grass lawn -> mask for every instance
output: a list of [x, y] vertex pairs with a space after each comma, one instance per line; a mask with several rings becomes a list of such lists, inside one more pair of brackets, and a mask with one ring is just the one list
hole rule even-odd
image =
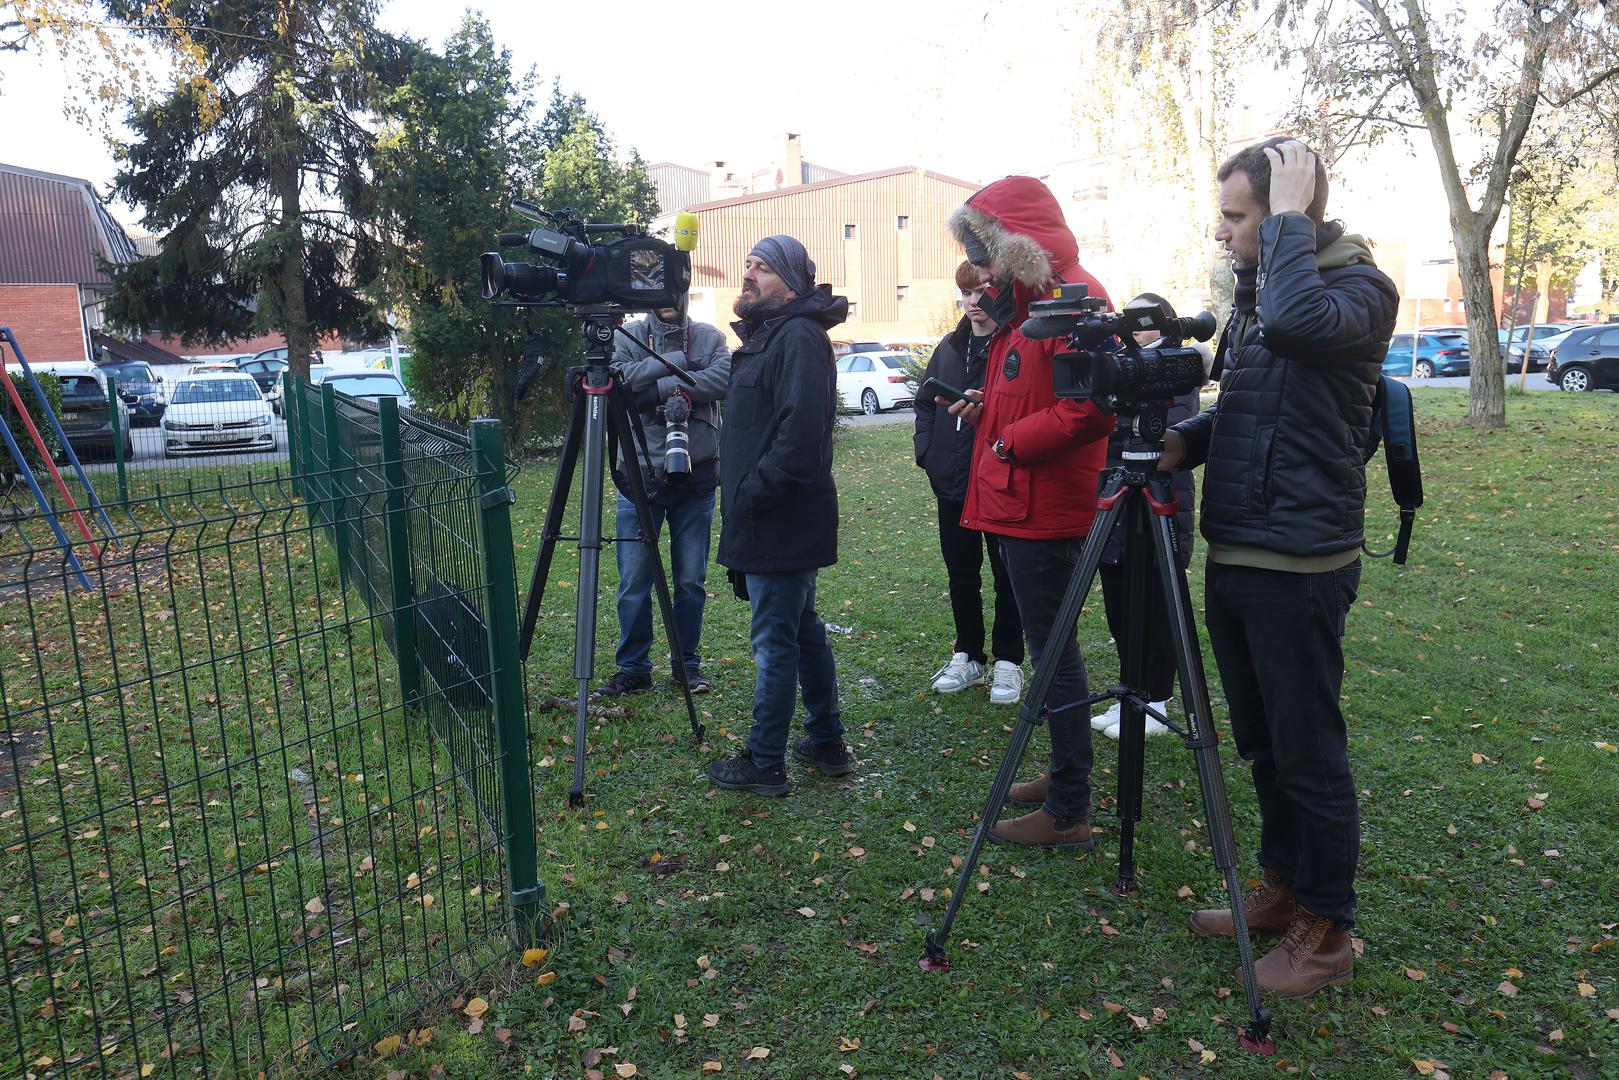
[[[859, 768], [842, 782], [789, 766], [792, 796], [777, 801], [716, 791], [702, 777], [707, 758], [732, 752], [749, 725], [752, 678], [745, 613], [715, 571], [702, 651], [717, 691], [706, 699], [711, 750], [693, 749], [677, 693], [660, 688], [592, 729], [588, 809], [566, 809], [572, 718], [568, 709], [531, 714], [544, 876], [558, 917], [548, 956], [405, 1025], [435, 1027], [428, 1046], [361, 1060], [359, 1072], [377, 1076], [770, 1076], [999, 1077], [1332, 1074], [1358, 1077], [1619, 1075], [1619, 849], [1610, 820], [1619, 796], [1619, 668], [1613, 628], [1619, 613], [1619, 420], [1612, 395], [1512, 395], [1510, 431], [1482, 434], [1467, 427], [1463, 392], [1425, 389], [1417, 395], [1427, 495], [1407, 568], [1369, 560], [1348, 629], [1345, 704], [1364, 821], [1356, 981], [1304, 1003], [1275, 1002], [1277, 1058], [1248, 1056], [1235, 1038], [1244, 1010], [1233, 945], [1191, 938], [1185, 924], [1192, 908], [1221, 903], [1190, 756], [1171, 738], [1149, 742], [1138, 897], [1112, 896], [1117, 830], [1105, 827], [1093, 856], [990, 849], [954, 929], [950, 975], [917, 970], [924, 931], [937, 920], [1015, 715], [975, 691], [937, 697], [927, 679], [949, 653], [950, 619], [929, 489], [911, 462], [909, 426], [852, 431], [837, 448], [842, 558], [821, 576], [821, 614], [853, 632], [834, 636], [846, 726]], [[562, 549], [529, 679], [533, 696], [570, 695], [574, 554]], [[551, 472], [543, 462], [524, 470], [517, 506], [520, 573], [531, 558]], [[1245, 876], [1255, 877], [1256, 811], [1245, 768], [1227, 752], [1226, 769]], [[1081, 646], [1097, 683], [1118, 677], [1097, 595], [1080, 620]], [[596, 674], [610, 674], [615, 632], [611, 565], [604, 572]], [[1095, 823], [1110, 826], [1115, 746], [1099, 740]], [[1379, 547], [1395, 522], [1378, 460], [1368, 521]], [[1037, 734], [1024, 775], [1037, 772], [1045, 738]], [[1200, 606], [1201, 560], [1191, 586]]]

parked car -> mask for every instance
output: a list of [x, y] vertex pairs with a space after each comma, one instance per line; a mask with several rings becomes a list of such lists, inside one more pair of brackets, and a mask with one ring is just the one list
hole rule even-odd
[[886, 351], [885, 345], [880, 342], [863, 342], [833, 341], [834, 356], [839, 358], [857, 352], [877, 352]]
[[1384, 374], [1401, 375], [1422, 379], [1438, 376], [1459, 376], [1470, 374], [1469, 351], [1467, 337], [1458, 334], [1426, 333], [1416, 335], [1406, 333], [1393, 335], [1382, 368]]
[[143, 423], [155, 424], [160, 421], [166, 406], [163, 393], [163, 379], [144, 361], [110, 361], [97, 365], [101, 372], [115, 382], [120, 396], [129, 407], [131, 424], [139, 425]]
[[[1522, 369], [1524, 353], [1524, 340], [1513, 342], [1510, 338], [1510, 331], [1501, 328], [1498, 332], [1498, 342], [1501, 355], [1509, 374], [1518, 372]], [[1550, 349], [1545, 342], [1551, 338], [1543, 339], [1537, 338], [1529, 343], [1529, 370], [1534, 371], [1544, 370], [1550, 358]]]
[[[60, 381], [61, 397], [57, 419], [75, 455], [81, 458], [112, 458], [116, 445], [106, 377], [98, 367], [87, 364], [57, 366], [54, 371]], [[133, 458], [130, 410], [125, 401], [119, 400], [117, 404], [125, 459]], [[59, 458], [66, 460], [65, 452]]]
[[367, 368], [331, 373], [323, 380], [323, 384], [330, 384], [338, 391], [352, 397], [367, 398], [394, 397], [402, 408], [413, 408], [413, 400], [397, 376], [391, 372]]
[[253, 378], [244, 373], [232, 370], [227, 372], [207, 372], [185, 377], [176, 384], [171, 394], [168, 410], [162, 421], [165, 456], [226, 451], [274, 451], [277, 447], [272, 409], [259, 390]]
[[905, 364], [908, 354], [896, 352], [859, 351], [850, 353], [837, 361], [837, 387], [842, 407], [872, 415], [887, 409], [912, 404], [913, 392], [908, 384]]
[[1546, 374], [1547, 379], [1564, 390], [1573, 392], [1602, 389], [1619, 390], [1619, 323], [1588, 325], [1572, 331], [1553, 348]]

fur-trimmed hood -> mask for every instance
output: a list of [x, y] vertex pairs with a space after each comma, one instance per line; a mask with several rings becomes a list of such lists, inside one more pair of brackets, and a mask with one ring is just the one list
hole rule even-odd
[[1041, 180], [1027, 176], [1010, 176], [982, 188], [952, 213], [948, 223], [953, 236], [965, 246], [969, 233], [977, 236], [990, 253], [991, 267], [996, 279], [1014, 281], [1020, 309], [1031, 299], [1043, 295], [1052, 284], [1064, 279], [1077, 262], [1077, 243], [1067, 226], [1056, 198]]

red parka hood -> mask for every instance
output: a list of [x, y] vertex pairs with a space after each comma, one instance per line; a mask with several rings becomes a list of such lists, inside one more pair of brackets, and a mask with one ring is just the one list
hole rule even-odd
[[952, 233], [965, 247], [968, 234], [975, 234], [989, 251], [992, 271], [996, 279], [1013, 281], [1019, 320], [1025, 316], [1028, 301], [1042, 297], [1056, 281], [1064, 280], [1077, 263], [1077, 245], [1054, 195], [1040, 180], [1027, 176], [1010, 176], [982, 188], [952, 213], [949, 224]]

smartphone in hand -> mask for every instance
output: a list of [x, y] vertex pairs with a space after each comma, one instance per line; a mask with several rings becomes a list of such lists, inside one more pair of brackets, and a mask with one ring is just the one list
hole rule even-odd
[[918, 395], [926, 399], [931, 399], [935, 397], [943, 398], [952, 403], [964, 400], [970, 400], [965, 392], [938, 379], [930, 377], [921, 384]]

